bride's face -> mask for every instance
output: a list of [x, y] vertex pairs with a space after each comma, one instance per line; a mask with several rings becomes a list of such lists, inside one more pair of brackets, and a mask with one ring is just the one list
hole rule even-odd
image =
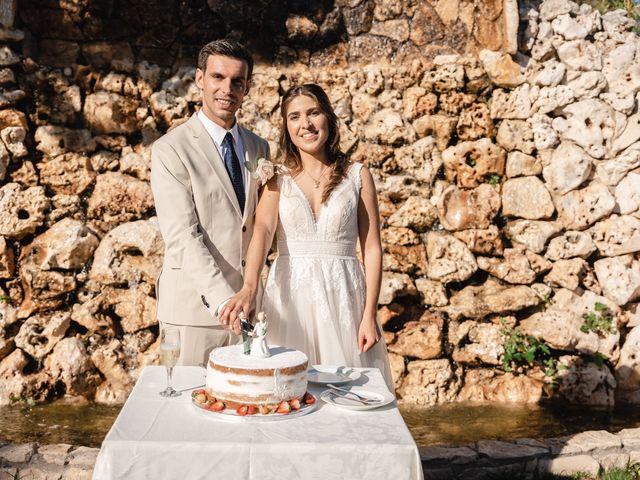
[[316, 156], [325, 152], [325, 145], [329, 136], [329, 123], [327, 117], [316, 100], [312, 97], [305, 95], [299, 95], [290, 101], [287, 109], [286, 118], [287, 130], [293, 144], [299, 149], [300, 153], [306, 153], [310, 155]]

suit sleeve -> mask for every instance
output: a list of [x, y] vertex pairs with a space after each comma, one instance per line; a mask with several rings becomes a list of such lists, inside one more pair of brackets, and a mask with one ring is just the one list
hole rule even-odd
[[188, 171], [171, 145], [160, 140], [155, 142], [152, 149], [151, 184], [160, 230], [165, 244], [165, 255], [169, 255], [180, 264], [175, 266], [183, 269], [183, 275], [190, 277], [199, 297], [214, 319], [217, 306], [223, 301], [236, 293], [228, 283], [215, 260], [205, 245], [192, 194], [191, 183]]

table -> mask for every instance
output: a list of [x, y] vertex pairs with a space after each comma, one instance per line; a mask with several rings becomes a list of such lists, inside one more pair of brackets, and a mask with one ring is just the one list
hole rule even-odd
[[[93, 473], [93, 480], [156, 479], [292, 480], [296, 479], [341, 480], [421, 480], [423, 476], [418, 449], [395, 404], [368, 411], [351, 411], [328, 405], [318, 398], [318, 409], [306, 415], [282, 421], [237, 423], [217, 419], [191, 405], [190, 389], [177, 398], [163, 398], [157, 394], [167, 385], [164, 366], [149, 366], [144, 369], [132, 392], [102, 444]], [[205, 370], [200, 367], [175, 367], [173, 376], [175, 389], [182, 390], [204, 384]], [[354, 383], [372, 389], [387, 388], [378, 369], [358, 369], [363, 375]], [[309, 390], [318, 397], [323, 388], [309, 383]]]

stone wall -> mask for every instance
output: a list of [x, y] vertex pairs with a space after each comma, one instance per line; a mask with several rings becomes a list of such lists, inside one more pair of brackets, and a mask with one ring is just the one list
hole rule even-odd
[[314, 80], [327, 89], [342, 123], [342, 147], [372, 170], [379, 189], [385, 256], [380, 311], [400, 400], [424, 405], [453, 401], [537, 401], [545, 395], [556, 395], [577, 403], [612, 405], [616, 400], [637, 402], [640, 385], [639, 347], [640, 225], [638, 92], [640, 88], [640, 44], [623, 12], [600, 13], [564, 0], [547, 0], [537, 9], [521, 3], [520, 32], [514, 2], [355, 1], [289, 3], [285, 10], [270, 2], [239, 2], [240, 10], [251, 5], [265, 22], [242, 21], [223, 10], [228, 2], [157, 3], [154, 8], [104, 11], [91, 3], [23, 2], [0, 2], [1, 39], [0, 158], [0, 404], [19, 398], [46, 400], [64, 395], [90, 398], [103, 403], [122, 403], [143, 365], [157, 361], [158, 339], [153, 285], [163, 251], [149, 186], [150, 144], [164, 132], [186, 120], [198, 105], [199, 93], [194, 84], [193, 54], [214, 27], [251, 45], [263, 60], [255, 68], [254, 85], [240, 115], [241, 121], [269, 140], [275, 156], [280, 96], [291, 85]]
[[[586, 478], [596, 478], [599, 472], [636, 464], [640, 461], [640, 429], [625, 429], [615, 434], [604, 431], [588, 431], [572, 436], [543, 439], [521, 439], [514, 441], [481, 440], [472, 444], [457, 446], [439, 446], [420, 447], [420, 453], [425, 479], [432, 480], [512, 478], [536, 479], [547, 478], [551, 475], [566, 476], [577, 474], [586, 475]], [[98, 452], [98, 448], [76, 447], [66, 444], [41, 445], [37, 443], [15, 444], [4, 444], [0, 443], [0, 478], [21, 478], [75, 480], [90, 479]]]
[[44, 445], [36, 443], [16, 444], [6, 444], [0, 441], [0, 479], [16, 479], [20, 478], [37, 480], [41, 479], [46, 480], [58, 479], [63, 480], [90, 480], [94, 467], [99, 449], [80, 446], [79, 447], [66, 444], [58, 444]]

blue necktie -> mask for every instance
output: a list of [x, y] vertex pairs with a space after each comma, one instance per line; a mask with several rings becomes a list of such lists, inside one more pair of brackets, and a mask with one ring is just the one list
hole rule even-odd
[[244, 187], [243, 176], [240, 163], [233, 146], [233, 138], [230, 132], [227, 132], [222, 143], [223, 151], [223, 158], [225, 166], [233, 187], [239, 203], [241, 212], [244, 213], [245, 196]]

